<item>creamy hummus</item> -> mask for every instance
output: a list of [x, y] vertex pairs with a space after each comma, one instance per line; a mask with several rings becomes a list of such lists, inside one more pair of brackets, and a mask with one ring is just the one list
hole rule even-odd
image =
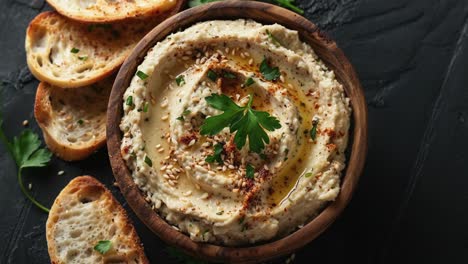
[[[300, 41], [298, 33], [279, 25], [264, 25], [248, 20], [210, 21], [197, 24], [167, 37], [149, 51], [124, 95], [124, 114], [120, 127], [124, 134], [121, 151], [136, 183], [158, 213], [177, 229], [189, 235], [192, 240], [229, 245], [242, 245], [284, 236], [313, 219], [329, 201], [333, 201], [340, 191], [340, 175], [345, 165], [344, 153], [347, 143], [351, 109], [341, 84], [336, 80], [334, 73], [321, 62], [310, 46]], [[269, 142], [260, 154], [250, 151], [248, 142], [239, 150], [233, 142], [234, 134], [227, 127], [214, 136], [200, 135], [200, 128], [208, 117], [223, 113], [208, 104], [206, 98], [213, 94], [228, 95], [238, 106], [245, 106], [251, 94], [254, 109], [267, 112], [280, 121], [282, 127], [268, 132]], [[268, 80], [258, 68], [265, 59], [271, 67], [279, 67], [280, 76], [275, 80]], [[222, 162], [206, 162], [207, 157], [213, 156], [217, 144], [223, 146], [220, 156]], [[246, 172], [248, 166], [254, 169], [253, 177]]]

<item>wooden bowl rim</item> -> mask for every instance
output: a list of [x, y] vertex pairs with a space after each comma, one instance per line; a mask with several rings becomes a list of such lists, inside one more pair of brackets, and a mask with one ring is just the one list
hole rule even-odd
[[[364, 166], [367, 150], [367, 108], [364, 95], [356, 73], [349, 61], [335, 43], [322, 32], [313, 23], [291, 11], [271, 4], [251, 1], [224, 1], [207, 4], [186, 10], [166, 20], [157, 26], [140, 41], [126, 60], [119, 71], [113, 86], [108, 106], [107, 123], [107, 143], [110, 161], [116, 179], [122, 193], [130, 206], [142, 222], [165, 242], [180, 249], [193, 256], [212, 261], [247, 262], [255, 262], [268, 260], [291, 253], [310, 242], [328, 228], [343, 210], [350, 200]], [[185, 28], [198, 22], [219, 19], [231, 20], [238, 18], [250, 19], [267, 24], [277, 23], [281, 24], [288, 23], [285, 27], [299, 31], [302, 41], [306, 33], [318, 42], [313, 44], [327, 47], [329, 53], [335, 57], [343, 71], [348, 72], [345, 76], [349, 78], [346, 84], [340, 81], [343, 85], [351, 103], [354, 126], [348, 146], [352, 144], [346, 171], [341, 180], [341, 190], [335, 201], [326, 206], [319, 214], [302, 228], [283, 238], [262, 244], [244, 247], [230, 247], [194, 242], [186, 235], [174, 229], [154, 211], [148, 203], [135, 183], [121, 155], [120, 148], [122, 136], [119, 126], [122, 116], [123, 94], [128, 87], [137, 67], [142, 61], [150, 48], [169, 34], [181, 28]], [[339, 68], [335, 66], [329, 65], [336, 72]], [[259, 15], [260, 11], [261, 17], [256, 17], [249, 12]]]

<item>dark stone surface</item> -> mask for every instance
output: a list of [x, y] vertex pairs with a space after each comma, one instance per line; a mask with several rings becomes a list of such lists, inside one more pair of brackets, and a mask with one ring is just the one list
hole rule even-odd
[[[298, 3], [307, 10], [305, 16], [328, 32], [345, 52], [359, 73], [369, 105], [369, 152], [365, 170], [354, 198], [342, 216], [323, 235], [296, 254], [295, 263], [308, 263], [320, 261], [326, 263], [468, 263], [468, 209], [468, 171], [465, 166], [468, 161], [468, 100], [468, 74], [466, 69], [468, 58], [468, 2], [464, 0], [408, 0], [303, 0]], [[21, 122], [27, 118], [33, 131], [39, 132], [32, 113], [37, 82], [28, 71], [25, 60], [24, 47], [25, 30], [29, 21], [40, 12], [48, 8], [43, 0], [1, 0], [0, 5], [0, 50], [2, 62], [0, 66], [2, 109], [5, 120], [4, 130], [10, 137], [19, 133], [23, 128]], [[21, 193], [17, 184], [15, 164], [6, 153], [4, 147], [0, 145], [0, 263], [49, 263], [44, 232], [46, 215], [33, 206]], [[118, 190], [112, 186], [113, 179], [105, 148], [84, 161], [69, 163], [54, 158], [50, 166], [42, 169], [25, 170], [25, 182], [33, 184], [33, 195], [49, 206], [64, 185], [75, 176], [86, 174], [93, 175], [105, 183], [124, 206], [129, 209]], [[165, 245], [154, 235], [128, 210], [145, 245], [146, 252], [152, 263], [177, 263], [167, 256]], [[56, 175], [61, 170], [65, 171], [65, 175]]]

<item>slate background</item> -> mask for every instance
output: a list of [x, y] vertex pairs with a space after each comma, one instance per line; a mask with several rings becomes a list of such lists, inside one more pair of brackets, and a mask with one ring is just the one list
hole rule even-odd
[[[354, 65], [363, 84], [369, 107], [369, 148], [367, 164], [354, 198], [341, 217], [323, 235], [296, 254], [295, 263], [308, 263], [320, 261], [326, 263], [468, 263], [468, 171], [466, 167], [468, 160], [468, 89], [466, 84], [468, 80], [468, 1], [405, 0], [296, 0], [306, 11], [305, 16], [327, 31], [337, 42]], [[29, 21], [40, 12], [50, 8], [41, 0], [0, 0], [0, 78], [2, 86], [2, 108], [5, 118], [4, 130], [10, 137], [19, 133], [23, 128], [21, 124], [24, 119], [29, 120], [32, 130], [39, 132], [33, 116], [34, 95], [38, 83], [27, 70], [24, 49], [24, 34]], [[47, 216], [32, 205], [21, 193], [16, 181], [16, 167], [2, 145], [0, 147], [0, 263], [48, 263], [44, 226]], [[113, 179], [105, 149], [85, 161], [69, 163], [56, 159], [47, 168], [25, 170], [25, 182], [33, 184], [33, 195], [48, 206], [69, 180], [76, 176], [86, 174], [94, 175], [109, 187], [125, 208], [129, 209], [118, 190], [112, 186]], [[146, 252], [152, 263], [177, 263], [167, 255], [164, 244], [155, 236], [129, 211], [145, 246]], [[56, 175], [61, 170], [66, 171], [63, 176]]]

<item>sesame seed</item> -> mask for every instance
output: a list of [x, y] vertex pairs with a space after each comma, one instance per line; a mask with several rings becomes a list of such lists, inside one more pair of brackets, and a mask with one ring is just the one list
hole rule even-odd
[[28, 120], [24, 120], [22, 123], [23, 126], [27, 126], [29, 123], [29, 121]]
[[207, 199], [209, 195], [209, 194], [205, 192], [201, 197], [203, 199]]
[[235, 169], [235, 166], [231, 165], [229, 165], [228, 168], [232, 170]]
[[250, 65], [254, 64], [253, 63], [253, 59], [251, 58], [248, 63]]
[[191, 169], [191, 167], [189, 166], [185, 166], [185, 170], [190, 171]]
[[59, 176], [64, 174], [65, 172], [62, 170], [58, 172], [57, 175], [59, 175]]
[[189, 146], [193, 146], [195, 143], [196, 142], [195, 139], [192, 139], [188, 145]]
[[164, 121], [168, 119], [170, 117], [167, 115], [163, 115], [165, 116], [161, 117], [161, 121], [162, 119]]
[[217, 174], [215, 172], [210, 170], [211, 171], [208, 171], [209, 174], [213, 176]]
[[159, 145], [156, 145], [156, 149], [161, 148], [161, 144], [157, 144]]
[[28, 189], [31, 190], [32, 188], [32, 183], [29, 183], [28, 185]]
[[238, 188], [234, 188], [232, 191], [232, 192], [237, 193], [239, 192], [239, 189]]
[[157, 151], [160, 153], [164, 151], [164, 148], [159, 148]]

